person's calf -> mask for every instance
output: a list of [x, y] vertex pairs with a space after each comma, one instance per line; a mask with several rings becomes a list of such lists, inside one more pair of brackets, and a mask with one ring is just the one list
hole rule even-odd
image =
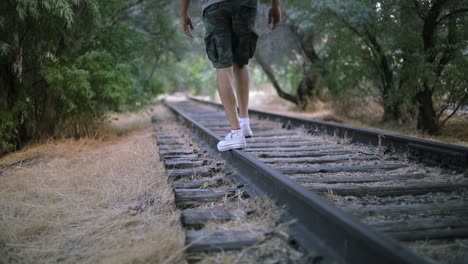
[[231, 127], [231, 129], [239, 129], [240, 127], [238, 122], [237, 109], [237, 104], [235, 95], [233, 89], [231, 85], [231, 81], [232, 67], [227, 68], [217, 69], [217, 84], [219, 95], [221, 99], [227, 117]]
[[249, 91], [249, 86], [250, 78], [249, 73], [246, 67], [239, 65], [234, 64], [233, 69], [233, 73], [235, 82], [235, 86], [237, 95], [237, 101], [239, 109], [239, 114], [241, 118], [247, 118], [248, 116]]

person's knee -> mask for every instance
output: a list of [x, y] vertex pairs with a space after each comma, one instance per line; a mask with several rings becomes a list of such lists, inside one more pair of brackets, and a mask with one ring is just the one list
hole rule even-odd
[[240, 69], [244, 69], [246, 65], [244, 64], [239, 64], [235, 63], [233, 64], [234, 68]]
[[229, 82], [233, 77], [233, 67], [231, 66], [229, 67], [220, 68], [216, 69], [216, 70], [218, 82], [220, 81], [223, 85], [225, 82]]
[[222, 74], [231, 74], [233, 70], [233, 66], [228, 66], [230, 67], [226, 67], [218, 68], [217, 67], [216, 72]]

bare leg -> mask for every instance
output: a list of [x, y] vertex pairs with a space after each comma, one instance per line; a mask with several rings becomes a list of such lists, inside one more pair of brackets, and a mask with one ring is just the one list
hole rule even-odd
[[231, 85], [231, 80], [233, 68], [230, 67], [228, 68], [217, 69], [217, 88], [229, 122], [232, 129], [239, 129], [240, 127], [238, 120], [237, 114], [236, 103], [236, 98], [233, 89]]
[[247, 67], [234, 64], [233, 69], [235, 84], [239, 109], [239, 116], [242, 118], [247, 118], [248, 116], [249, 89], [249, 85], [250, 77], [248, 72]]

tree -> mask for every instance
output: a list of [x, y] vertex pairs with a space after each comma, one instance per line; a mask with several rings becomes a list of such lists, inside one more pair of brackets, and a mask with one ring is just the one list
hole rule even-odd
[[173, 38], [173, 30], [167, 7], [169, 1], [115, 0], [96, 1], [92, 0], [7, 0], [0, 3], [0, 82], [0, 118], [0, 152], [20, 147], [32, 139], [55, 136], [58, 126], [69, 123], [75, 123], [72, 135], [79, 136], [83, 129], [78, 122], [82, 121], [84, 127], [91, 126], [100, 120], [107, 111], [120, 111], [150, 102], [152, 97], [162, 89], [151, 80], [159, 62], [164, 60], [162, 53], [171, 50], [164, 49]]
[[[436, 0], [428, 2], [413, 0], [413, 4], [416, 12], [423, 23], [421, 36], [423, 44], [424, 63], [429, 70], [419, 83], [417, 92], [414, 98], [418, 105], [418, 109], [417, 128], [432, 134], [437, 133], [442, 125], [448, 120], [446, 118], [440, 122], [444, 111], [450, 103], [457, 105], [449, 116], [450, 117], [463, 105], [468, 103], [468, 92], [462, 83], [453, 80], [449, 77], [455, 77], [458, 79], [463, 79], [463, 69], [457, 73], [446, 74], [446, 71], [454, 70], [464, 64], [466, 66], [466, 55], [462, 54], [464, 48], [466, 52], [466, 39], [460, 38], [462, 25], [466, 25], [466, 16], [462, 17], [464, 13], [468, 13], [468, 3], [464, 1]], [[448, 98], [447, 103], [441, 103], [440, 111], [436, 113], [433, 100], [436, 93], [440, 93], [439, 98], [444, 97]], [[451, 89], [447, 89], [446, 83], [451, 83]], [[465, 60], [453, 60], [458, 57], [461, 58], [465, 57]], [[461, 65], [456, 65], [458, 61]]]
[[[286, 8], [285, 14], [283, 14], [285, 26], [281, 27], [274, 32], [265, 34], [267, 41], [278, 43], [279, 39], [287, 44], [292, 50], [286, 51], [281, 47], [270, 49], [270, 52], [265, 52], [266, 49], [260, 49], [261, 51], [256, 53], [255, 58], [258, 63], [269, 79], [271, 81], [279, 96], [295, 104], [301, 109], [305, 109], [315, 96], [317, 83], [321, 73], [318, 67], [320, 64], [320, 59], [314, 46], [315, 40], [315, 32], [312, 30], [301, 28], [302, 25], [299, 17], [304, 15], [299, 7], [292, 5]], [[287, 71], [300, 69], [298, 83], [292, 82], [293, 92], [288, 92], [280, 83], [277, 76], [281, 76], [275, 68], [274, 65], [282, 67], [293, 66], [294, 69], [285, 69]], [[276, 57], [279, 55], [282, 59], [272, 63], [272, 57]], [[296, 61], [287, 56], [289, 56], [297, 56]], [[268, 5], [261, 8], [264, 12]], [[283, 49], [283, 54], [279, 53]], [[288, 40], [283, 39], [287, 36]]]
[[[332, 96], [350, 91], [367, 96], [377, 96], [384, 110], [383, 121], [402, 120], [410, 121], [412, 116], [416, 114], [417, 128], [430, 133], [437, 133], [440, 128], [461, 107], [467, 104], [467, 90], [463, 83], [467, 80], [463, 70], [467, 63], [467, 37], [466, 32], [468, 5], [467, 1], [435, 0], [431, 1], [377, 0], [337, 0], [333, 1], [316, 1], [312, 3], [303, 1], [289, 1], [294, 8], [287, 8], [293, 12], [290, 16], [298, 17], [296, 24], [301, 31], [316, 37], [319, 29], [321, 42], [305, 41], [305, 46], [315, 51], [314, 45], [320, 44], [320, 86], [326, 86]], [[447, 109], [453, 109], [449, 114], [445, 114]]]

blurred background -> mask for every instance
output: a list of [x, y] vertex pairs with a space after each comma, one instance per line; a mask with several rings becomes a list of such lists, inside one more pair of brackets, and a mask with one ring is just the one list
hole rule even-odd
[[[282, 1], [283, 20], [278, 29], [271, 31], [267, 23], [270, 1], [259, 1], [257, 31], [260, 36], [256, 54], [249, 66], [252, 78], [251, 101], [253, 107], [280, 112], [433, 138], [468, 145], [468, 0], [326, 0], [304, 1]], [[183, 36], [180, 24], [180, 1], [172, 0], [3, 0], [0, 5], [0, 154], [18, 149], [29, 143], [49, 138], [94, 136], [97, 129], [113, 113], [138, 111], [152, 105], [160, 94], [183, 92], [216, 101], [215, 72], [207, 58], [204, 47], [204, 29], [199, 1], [191, 0], [190, 13], [195, 27], [193, 39]]]

